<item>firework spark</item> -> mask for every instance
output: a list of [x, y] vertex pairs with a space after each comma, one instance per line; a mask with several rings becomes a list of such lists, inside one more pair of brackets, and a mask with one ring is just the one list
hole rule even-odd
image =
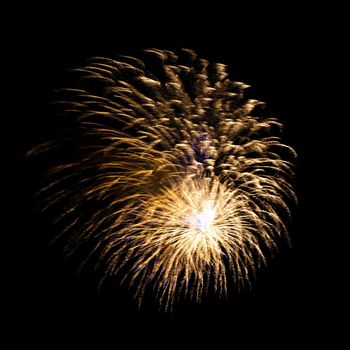
[[[296, 155], [291, 148], [281, 143], [278, 134], [282, 126], [276, 119], [254, 116], [253, 109], [262, 102], [246, 98], [244, 94], [247, 85], [229, 79], [225, 65], [209, 63], [190, 50], [181, 50], [178, 55], [170, 51], [151, 49], [146, 51], [145, 61], [123, 55], [116, 60], [97, 57], [90, 59], [85, 66], [72, 72], [78, 86], [60, 91], [56, 106], [70, 129], [66, 129], [57, 139], [37, 147], [29, 152], [31, 156], [50, 155], [54, 158], [46, 172], [48, 182], [38, 193], [39, 198], [45, 198], [41, 209], [56, 213], [55, 222], [60, 231], [58, 238], [65, 240], [65, 253], [69, 256], [89, 241], [89, 251], [82, 265], [93, 259], [104, 271], [104, 277], [122, 274], [124, 281], [135, 287], [136, 298], [141, 301], [149, 285], [153, 287], [156, 298], [164, 308], [170, 308], [181, 294], [198, 301], [211, 285], [220, 296], [226, 293], [228, 281], [233, 280], [237, 288], [243, 287], [251, 280], [256, 270], [276, 248], [280, 238], [289, 239], [284, 221], [290, 214], [287, 203], [296, 199], [290, 181], [293, 175], [291, 162]], [[54, 160], [59, 149], [61, 156]]]

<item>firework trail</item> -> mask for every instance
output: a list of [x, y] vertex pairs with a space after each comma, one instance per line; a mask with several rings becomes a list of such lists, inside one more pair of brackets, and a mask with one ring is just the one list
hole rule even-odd
[[211, 64], [190, 50], [182, 50], [177, 54], [166, 50], [148, 49], [143, 60], [123, 55], [116, 60], [97, 57], [89, 59], [85, 66], [71, 71], [78, 85], [57, 92], [58, 96], [55, 106], [67, 127], [54, 140], [40, 145], [29, 152], [30, 157], [44, 156], [51, 161], [45, 173], [48, 180], [38, 193], [42, 210], [56, 213], [54, 223], [61, 233], [54, 239], [64, 239], [65, 253], [69, 257], [86, 244], [89, 248], [82, 265], [91, 260], [105, 272], [103, 278], [122, 274], [124, 282], [134, 286], [136, 298], [141, 301], [149, 285], [162, 308], [170, 308], [181, 295], [199, 301], [210, 287], [220, 295], [225, 295], [229, 281], [233, 281], [236, 288], [245, 287], [254, 276], [255, 272], [275, 250], [280, 238], [289, 240], [285, 224], [290, 214], [288, 204], [296, 200], [290, 182], [295, 154], [293, 150], [280, 142], [279, 135], [281, 124], [275, 119], [256, 116], [255, 107], [263, 103], [244, 97], [245, 84], [230, 80], [224, 64]]

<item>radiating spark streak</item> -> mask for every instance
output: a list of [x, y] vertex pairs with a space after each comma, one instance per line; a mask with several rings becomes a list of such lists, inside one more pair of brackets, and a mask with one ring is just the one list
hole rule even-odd
[[255, 272], [275, 250], [281, 237], [289, 240], [285, 222], [290, 214], [289, 204], [296, 200], [290, 182], [295, 154], [292, 148], [281, 143], [278, 133], [282, 126], [275, 118], [252, 117], [251, 112], [262, 102], [244, 97], [244, 91], [249, 85], [229, 80], [226, 65], [214, 64], [198, 58], [193, 51], [185, 49], [178, 54], [164, 50], [150, 49], [145, 51], [156, 61], [150, 66], [137, 58], [122, 55], [116, 60], [99, 57], [91, 58], [85, 66], [72, 71], [78, 79], [78, 85], [56, 91], [61, 97], [54, 105], [67, 120], [74, 120], [74, 130], [63, 137], [41, 145], [27, 153], [30, 157], [48, 155], [61, 149], [61, 156], [45, 171], [48, 181], [37, 193], [43, 211], [55, 213], [54, 224], [60, 226], [60, 234], [54, 238], [66, 241], [65, 254], [71, 255], [87, 242], [93, 242], [81, 266], [92, 260], [105, 271], [101, 282], [107, 277], [122, 274], [123, 281], [135, 287], [135, 296], [141, 302], [149, 285], [153, 286], [155, 297], [165, 309], [171, 308], [181, 295], [199, 301], [209, 288], [213, 287], [220, 296], [226, 294], [229, 280], [234, 281], [236, 288], [245, 287], [254, 276]]

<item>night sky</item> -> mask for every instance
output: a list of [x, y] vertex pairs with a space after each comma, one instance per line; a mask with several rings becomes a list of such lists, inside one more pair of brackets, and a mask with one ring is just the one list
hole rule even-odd
[[[10, 305], [9, 321], [13, 334], [12, 341], [21, 340], [28, 344], [46, 344], [49, 350], [55, 343], [84, 345], [96, 340], [101, 344], [95, 348], [108, 348], [101, 345], [110, 341], [114, 348], [124, 348], [122, 341], [128, 341], [128, 349], [138, 344], [159, 346], [165, 348], [175, 345], [200, 347], [200, 344], [212, 344], [213, 348], [241, 348], [237, 343], [242, 342], [243, 346], [276, 345], [282, 350], [290, 345], [298, 346], [312, 344], [325, 338], [337, 339], [336, 335], [330, 336], [330, 326], [335, 318], [337, 291], [337, 281], [333, 256], [337, 255], [334, 251], [331, 235], [337, 235], [327, 221], [328, 210], [324, 202], [329, 192], [325, 159], [327, 151], [325, 136], [327, 115], [325, 111], [328, 95], [325, 81], [328, 75], [325, 55], [329, 53], [321, 21], [295, 11], [289, 15], [262, 17], [251, 18], [247, 13], [229, 16], [223, 8], [221, 18], [216, 13], [203, 19], [200, 15], [192, 23], [188, 15], [184, 21], [181, 16], [170, 22], [155, 15], [148, 21], [136, 18], [132, 21], [120, 20], [128, 14], [119, 13], [115, 21], [111, 15], [106, 20], [100, 16], [85, 18], [83, 14], [65, 16], [65, 11], [61, 10], [55, 18], [53, 9], [42, 16], [37, 15], [26, 22], [18, 21], [19, 34], [14, 30], [7, 56], [13, 65], [8, 104], [11, 108], [8, 127], [5, 131], [6, 146], [3, 150], [10, 153], [9, 185], [4, 190], [10, 194], [7, 206], [10, 210], [6, 234], [11, 240], [6, 248], [9, 276], [7, 285], [10, 293], [5, 303]], [[78, 275], [69, 263], [64, 263], [59, 249], [49, 246], [43, 223], [30, 211], [30, 181], [21, 166], [20, 157], [50, 126], [49, 121], [42, 122], [41, 108], [48, 98], [50, 89], [60, 86], [60, 71], [82, 64], [87, 57], [96, 55], [114, 58], [117, 54], [135, 54], [137, 49], [149, 47], [173, 49], [184, 47], [194, 49], [201, 58], [227, 64], [232, 78], [249, 84], [254, 97], [267, 103], [269, 115], [278, 117], [285, 124], [284, 141], [298, 152], [296, 188], [299, 201], [298, 209], [294, 209], [293, 224], [291, 228], [292, 248], [282, 250], [252, 289], [239, 295], [228, 295], [228, 301], [209, 300], [201, 306], [179, 305], [177, 312], [170, 314], [159, 313], [149, 302], [142, 311], [138, 311], [127, 289], [114, 286], [112, 282], [99, 292], [95, 290], [96, 279], [88, 273]]]

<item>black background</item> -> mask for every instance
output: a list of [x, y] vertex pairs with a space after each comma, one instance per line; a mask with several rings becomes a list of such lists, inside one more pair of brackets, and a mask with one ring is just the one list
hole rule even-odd
[[[252, 16], [248, 9], [216, 8], [204, 15], [198, 10], [188, 13], [184, 7], [173, 13], [172, 5], [160, 15], [155, 12], [151, 15], [136, 8], [114, 10], [110, 7], [87, 18], [84, 11], [71, 13], [70, 8], [54, 8], [18, 20], [10, 42], [8, 59], [14, 67], [10, 71], [9, 126], [4, 137], [10, 157], [8, 215], [10, 224], [7, 230], [11, 242], [5, 250], [9, 255], [9, 323], [13, 332], [12, 340], [45, 344], [50, 349], [55, 343], [72, 344], [73, 339], [79, 346], [96, 340], [101, 348], [105, 348], [104, 343], [110, 342], [117, 348], [123, 348], [122, 342], [126, 341], [131, 348], [138, 344], [159, 346], [165, 349], [178, 343], [184, 346], [210, 344], [216, 348], [261, 345], [276, 345], [282, 349], [290, 345], [310, 344], [329, 339], [334, 343], [339, 338], [330, 330], [336, 321], [337, 280], [334, 260], [335, 254], [329, 238], [335, 229], [327, 221], [327, 172], [323, 163], [327, 157], [330, 130], [328, 126], [327, 101], [329, 97], [330, 54], [334, 44], [325, 19], [318, 11], [306, 12], [302, 9], [275, 9], [267, 15], [258, 11]], [[206, 304], [202, 306], [182, 306], [176, 313], [164, 314], [148, 307], [138, 312], [126, 290], [107, 289], [96, 293], [93, 279], [85, 275], [78, 276], [70, 265], [64, 263], [59, 251], [49, 248], [42, 228], [31, 213], [26, 175], [21, 169], [20, 160], [21, 154], [36, 141], [37, 136], [45, 132], [39, 111], [47, 98], [48, 91], [59, 84], [61, 70], [82, 64], [86, 58], [95, 55], [113, 57], [147, 47], [174, 49], [184, 47], [194, 49], [200, 57], [229, 65], [232, 78], [252, 85], [255, 97], [266, 102], [271, 113], [279, 117], [285, 125], [284, 140], [296, 149], [299, 156], [296, 170], [299, 205], [294, 214], [292, 232], [292, 248], [283, 252], [250, 292], [229, 296], [228, 302]]]

